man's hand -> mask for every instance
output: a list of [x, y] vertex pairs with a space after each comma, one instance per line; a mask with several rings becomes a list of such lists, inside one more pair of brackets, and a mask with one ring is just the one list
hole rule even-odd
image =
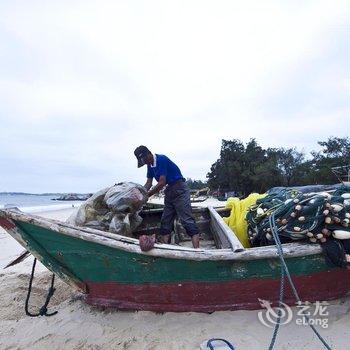
[[159, 192], [166, 184], [166, 177], [164, 176], [160, 176], [159, 180], [157, 185], [152, 188], [152, 189], [148, 191], [148, 196], [150, 197], [155, 194]]
[[147, 178], [147, 180], [144, 186], [147, 192], [148, 191], [149, 191], [152, 186], [153, 178]]

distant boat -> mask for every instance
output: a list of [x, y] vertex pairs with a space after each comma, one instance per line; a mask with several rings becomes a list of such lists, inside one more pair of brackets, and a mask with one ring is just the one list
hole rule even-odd
[[[69, 285], [84, 293], [86, 302], [92, 305], [117, 308], [123, 310], [182, 311], [212, 312], [220, 310], [257, 309], [261, 308], [258, 298], [277, 303], [280, 275], [280, 268], [276, 247], [272, 246], [244, 249], [234, 234], [220, 217], [228, 211], [209, 208], [196, 208], [194, 214], [204, 238], [201, 249], [173, 245], [157, 244], [150, 252], [142, 252], [137, 239], [88, 228], [74, 226], [61, 222], [23, 213], [17, 210], [9, 209], [0, 210], [0, 225], [49, 269]], [[285, 259], [302, 300], [311, 302], [328, 300], [345, 296], [350, 290], [350, 270], [327, 267], [319, 245], [298, 243], [283, 244]], [[158, 233], [161, 209], [149, 209], [141, 213], [144, 219], [136, 235], [147, 233]], [[294, 306], [295, 301], [289, 288], [286, 286], [285, 302]], [[181, 245], [191, 243], [181, 241]]]
[[209, 198], [210, 187], [206, 187], [201, 189], [195, 190], [191, 190], [190, 201], [193, 203], [199, 202], [203, 202]]
[[191, 203], [203, 202], [207, 200], [209, 197], [210, 196], [206, 196], [204, 195], [205, 196], [191, 197], [190, 199]]

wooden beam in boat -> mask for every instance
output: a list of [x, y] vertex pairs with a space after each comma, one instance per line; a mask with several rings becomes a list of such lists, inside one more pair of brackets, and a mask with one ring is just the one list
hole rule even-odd
[[[230, 248], [235, 252], [243, 251], [244, 249], [243, 245], [241, 243], [238, 239], [235, 234], [226, 224], [222, 218], [216, 211], [213, 207], [208, 207], [209, 213], [210, 211], [211, 221], [211, 225], [215, 234], [217, 234], [220, 238], [220, 239], [225, 246], [223, 248]], [[229, 247], [226, 246], [226, 242], [230, 243], [229, 244]]]
[[9, 267], [13, 266], [25, 260], [25, 259], [31, 255], [31, 254], [26, 248], [22, 253], [6, 265], [4, 268], [5, 269]]

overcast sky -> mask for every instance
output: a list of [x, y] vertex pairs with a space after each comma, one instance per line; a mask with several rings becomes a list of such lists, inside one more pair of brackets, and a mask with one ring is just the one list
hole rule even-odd
[[60, 1], [1, 0], [0, 9], [0, 191], [53, 192], [90, 192], [124, 180], [144, 183], [146, 168], [137, 169], [133, 149], [140, 144], [145, 144], [156, 153], [166, 154], [178, 164], [185, 177], [204, 179], [212, 164], [218, 157], [222, 139], [238, 138], [245, 142], [254, 137], [264, 147], [295, 147], [306, 151], [317, 148], [317, 141], [332, 136], [349, 136], [350, 108], [350, 1], [213, 1], [102, 1]]

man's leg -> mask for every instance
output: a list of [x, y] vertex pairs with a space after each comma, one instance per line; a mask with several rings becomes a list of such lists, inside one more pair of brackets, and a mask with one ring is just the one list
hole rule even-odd
[[169, 199], [170, 198], [166, 195], [165, 194], [164, 203], [164, 208], [163, 213], [161, 219], [161, 224], [160, 231], [162, 243], [164, 243], [168, 244], [170, 241], [170, 235], [173, 230], [174, 221], [176, 216], [176, 212], [174, 207]]
[[192, 210], [190, 200], [190, 193], [185, 184], [184, 186], [178, 189], [178, 193], [176, 197], [173, 202], [176, 212], [181, 222], [185, 229], [187, 234], [191, 237], [192, 243], [194, 248], [199, 248], [199, 231], [192, 214]]
[[192, 243], [194, 248], [199, 248], [199, 234], [194, 234], [196, 235], [191, 236]]

